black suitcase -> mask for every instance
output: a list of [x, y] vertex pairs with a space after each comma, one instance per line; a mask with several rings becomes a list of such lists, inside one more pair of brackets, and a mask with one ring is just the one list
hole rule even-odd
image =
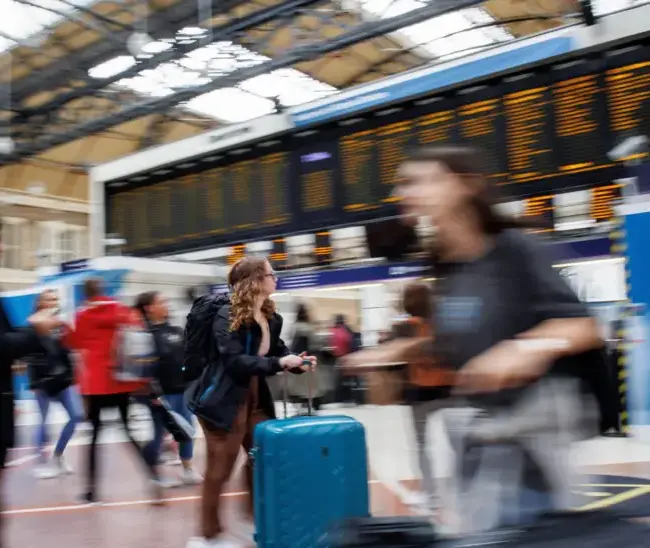
[[593, 512], [573, 512], [546, 516], [533, 525], [525, 529], [507, 529], [476, 535], [459, 540], [444, 541], [435, 546], [442, 548], [572, 548], [585, 546], [591, 548], [640, 548], [650, 546], [650, 527], [646, 524], [627, 520], [610, 511], [597, 511]]
[[574, 512], [546, 516], [530, 527], [505, 529], [483, 533], [460, 539], [443, 539], [436, 535], [434, 528], [428, 520], [416, 517], [368, 518], [348, 520], [340, 524], [330, 532], [324, 540], [323, 548], [549, 548], [574, 548], [584, 546], [590, 548], [642, 548], [650, 546], [650, 527], [644, 523], [627, 520], [610, 511]]
[[436, 542], [437, 538], [434, 527], [428, 519], [417, 517], [371, 517], [369, 518], [356, 518], [346, 520], [334, 527], [323, 540], [322, 548], [427, 548], [437, 546]]

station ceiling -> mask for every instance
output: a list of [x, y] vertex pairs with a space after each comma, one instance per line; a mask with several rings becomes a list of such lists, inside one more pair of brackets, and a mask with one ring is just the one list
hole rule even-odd
[[[0, 0], [0, 137], [11, 137], [14, 151], [0, 156], [0, 187], [26, 192], [45, 188], [45, 193], [82, 200], [87, 199], [86, 168], [157, 144], [170, 142], [223, 125], [247, 120], [333, 94], [344, 89], [428, 64], [442, 61], [583, 20], [579, 0], [81, 0]], [[650, 0], [591, 0], [595, 16], [645, 3]]]

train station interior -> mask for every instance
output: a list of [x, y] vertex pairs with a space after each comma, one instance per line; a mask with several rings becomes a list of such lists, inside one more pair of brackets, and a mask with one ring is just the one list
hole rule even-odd
[[[616, 419], [603, 430], [571, 446], [573, 508], [609, 512], [650, 524], [650, 353], [649, 349], [650, 257], [646, 244], [650, 219], [650, 0], [0, 0], [0, 300], [7, 331], [31, 332], [32, 316], [44, 294], [54, 295], [62, 327], [78, 333], [75, 323], [87, 306], [89, 280], [100, 280], [107, 299], [129, 308], [146, 292], [164, 297], [168, 322], [182, 334], [197, 297], [232, 294], [228, 273], [245, 258], [267, 258], [275, 286], [269, 297], [283, 320], [281, 336], [291, 350], [308, 323], [309, 352], [320, 362], [309, 386], [315, 418], [349, 416], [364, 427], [368, 468], [369, 512], [374, 516], [431, 518], [439, 530], [456, 532], [454, 497], [458, 455], [444, 418], [449, 409], [433, 406], [417, 432], [402, 373], [374, 364], [353, 371], [333, 340], [340, 325], [350, 334], [349, 354], [385, 348], [393, 325], [406, 317], [404, 292], [417, 281], [431, 287], [431, 303], [445, 303], [443, 277], [432, 266], [435, 246], [445, 232], [419, 212], [417, 199], [407, 215], [405, 164], [427, 150], [471, 147], [482, 155], [461, 177], [480, 176], [498, 195], [497, 214], [536, 224], [526, 230], [548, 253], [550, 271], [596, 324]], [[318, 548], [310, 539], [275, 545], [259, 536], [242, 540], [232, 525], [245, 510], [247, 455], [242, 451], [220, 499], [226, 528], [221, 545], [198, 540], [204, 477], [210, 476], [206, 437], [192, 414], [194, 456], [190, 469], [169, 434], [161, 441], [156, 492], [133, 454], [116, 407], [100, 411], [105, 428], [95, 437], [83, 383], [77, 386], [88, 350], [70, 349], [73, 372], [68, 388], [79, 403], [75, 425], [62, 398], [54, 397], [44, 420], [42, 391], [35, 387], [33, 353], [18, 357], [0, 346], [11, 381], [2, 387], [2, 441], [9, 413], [15, 418], [15, 444], [7, 448], [0, 486], [1, 548], [256, 546], [263, 548]], [[128, 418], [135, 443], [147, 448], [155, 433], [151, 411], [138, 392], [129, 394]], [[306, 393], [284, 400], [283, 373], [269, 383], [278, 417], [306, 414]], [[100, 501], [83, 500], [90, 446], [97, 444]], [[44, 454], [56, 456], [67, 428], [66, 465], [52, 471]], [[440, 486], [440, 507], [428, 508], [427, 476]], [[306, 501], [329, 505], [311, 493]]]

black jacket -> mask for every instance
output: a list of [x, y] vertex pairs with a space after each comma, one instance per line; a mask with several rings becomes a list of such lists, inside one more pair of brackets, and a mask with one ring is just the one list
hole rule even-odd
[[29, 390], [44, 390], [48, 392], [54, 388], [57, 393], [74, 384], [74, 369], [69, 350], [65, 348], [57, 337], [41, 337], [39, 338], [43, 351], [27, 355], [23, 360], [26, 364], [29, 378]]
[[[257, 356], [262, 335], [260, 326], [255, 322], [248, 326], [242, 326], [236, 331], [230, 331], [230, 304], [221, 307], [213, 322], [213, 337], [218, 350], [218, 357], [215, 363], [211, 364], [217, 388], [211, 411], [211, 424], [226, 430], [230, 429], [248, 394], [252, 377], [257, 377], [259, 384], [259, 407], [270, 418], [275, 418], [275, 409], [273, 400], [265, 377], [274, 375], [281, 370], [280, 358], [291, 353], [280, 337], [283, 323], [282, 317], [277, 313], [269, 320], [270, 338], [270, 349], [266, 357]], [[249, 353], [246, 353], [247, 340], [250, 332], [250, 344]]]
[[154, 337], [157, 352], [159, 357], [158, 378], [163, 394], [182, 394], [187, 387], [183, 371], [183, 359], [184, 355], [183, 338], [183, 331], [179, 328], [166, 323], [151, 326], [151, 331]]
[[0, 302], [0, 467], [3, 467], [7, 449], [13, 446], [14, 440], [14, 402], [12, 366], [15, 361], [33, 352], [37, 352], [41, 349], [38, 337], [34, 331], [30, 329], [18, 331], [13, 329], [7, 318], [3, 307]]

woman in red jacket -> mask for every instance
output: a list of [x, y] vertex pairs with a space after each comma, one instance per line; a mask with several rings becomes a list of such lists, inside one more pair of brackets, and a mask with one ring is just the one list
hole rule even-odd
[[108, 408], [117, 409], [131, 445], [136, 451], [139, 459], [145, 465], [150, 477], [154, 502], [160, 502], [162, 497], [161, 485], [154, 465], [148, 464], [139, 445], [130, 434], [128, 419], [130, 395], [143, 389], [143, 384], [139, 383], [117, 381], [114, 377], [115, 363], [115, 339], [121, 326], [139, 322], [137, 315], [133, 309], [103, 295], [102, 280], [88, 279], [84, 285], [86, 304], [77, 312], [74, 330], [68, 338], [69, 345], [79, 351], [82, 363], [79, 374], [79, 389], [84, 398], [88, 419], [92, 426], [92, 437], [89, 449], [87, 475], [87, 489], [83, 496], [83, 501], [89, 503], [97, 503], [97, 443], [101, 427], [101, 410]]

